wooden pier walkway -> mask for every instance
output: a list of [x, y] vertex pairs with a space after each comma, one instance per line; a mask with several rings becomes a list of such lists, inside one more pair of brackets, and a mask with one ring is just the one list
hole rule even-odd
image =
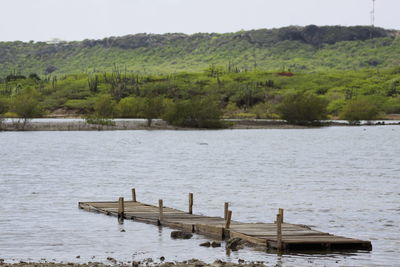
[[272, 223], [244, 223], [232, 220], [232, 213], [229, 209], [228, 203], [225, 203], [224, 210], [224, 218], [198, 215], [193, 214], [193, 194], [189, 193], [189, 203], [188, 212], [183, 211], [163, 206], [163, 200], [159, 200], [159, 207], [136, 201], [136, 194], [135, 189], [132, 189], [132, 201], [125, 201], [120, 197], [118, 201], [104, 202], [79, 202], [79, 208], [89, 211], [102, 213], [108, 215], [117, 216], [120, 220], [129, 219], [141, 222], [154, 224], [182, 230], [187, 232], [200, 234], [221, 240], [236, 237], [256, 245], [263, 246], [267, 249], [275, 249], [279, 251], [298, 250], [304, 251], [311, 250], [371, 250], [372, 246], [370, 241], [366, 241], [333, 235], [328, 233], [313, 230], [304, 225], [290, 224], [283, 221], [283, 209], [279, 209], [276, 222]]

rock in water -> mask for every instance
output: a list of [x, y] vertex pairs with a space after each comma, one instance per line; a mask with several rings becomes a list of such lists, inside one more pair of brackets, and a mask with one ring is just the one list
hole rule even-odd
[[203, 242], [205, 243], [201, 243], [200, 246], [209, 247], [211, 246], [211, 243], [209, 242]]
[[236, 250], [238, 246], [242, 240], [241, 238], [232, 238], [228, 240], [226, 244], [226, 248], [229, 249]]
[[211, 244], [211, 245], [213, 248], [217, 247], [221, 247], [221, 243], [216, 241], [213, 241]]
[[191, 233], [187, 233], [182, 231], [172, 231], [171, 234], [171, 238], [178, 239], [190, 239], [193, 235]]
[[107, 260], [113, 263], [114, 264], [118, 263], [117, 262], [117, 260], [111, 257], [107, 257]]

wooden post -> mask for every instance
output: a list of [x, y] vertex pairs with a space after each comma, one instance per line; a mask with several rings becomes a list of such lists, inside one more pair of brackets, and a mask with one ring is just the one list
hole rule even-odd
[[163, 201], [161, 198], [159, 201], [159, 223], [161, 226], [161, 222], [163, 219]]
[[224, 204], [224, 219], [227, 220], [228, 213], [229, 209], [229, 204], [230, 203], [226, 202]]
[[229, 229], [230, 227], [232, 215], [232, 211], [229, 210], [227, 214], [227, 218], [225, 224], [225, 229]]
[[193, 214], [193, 193], [189, 193], [189, 209], [188, 213], [191, 214]]
[[280, 216], [281, 222], [283, 225], [284, 221], [284, 209], [280, 208], [279, 207], [278, 213]]
[[136, 199], [136, 193], [135, 188], [132, 188], [132, 200], [133, 202], [137, 202]]
[[278, 252], [282, 252], [282, 219], [280, 214], [277, 214], [277, 220], [276, 218], [277, 226], [277, 250]]
[[124, 218], [124, 198], [122, 197], [120, 197], [118, 201], [118, 218], [119, 220], [123, 220]]

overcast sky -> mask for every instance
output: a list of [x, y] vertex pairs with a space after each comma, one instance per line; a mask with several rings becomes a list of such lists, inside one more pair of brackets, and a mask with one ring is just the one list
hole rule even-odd
[[[24, 40], [46, 41], [55, 38], [70, 40], [96, 39], [105, 37], [139, 33], [155, 33], [178, 32], [188, 33], [205, 32], [234, 32], [242, 29], [246, 30], [262, 28], [273, 28], [291, 25], [369, 25], [371, 21], [372, 0], [0, 0], [1, 5], [0, 26], [0, 41]], [[376, 0], [376, 26], [393, 29], [400, 29], [400, 0]]]

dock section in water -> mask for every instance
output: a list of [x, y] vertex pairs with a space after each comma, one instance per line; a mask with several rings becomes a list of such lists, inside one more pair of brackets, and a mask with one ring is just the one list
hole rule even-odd
[[252, 244], [279, 251], [298, 250], [305, 251], [322, 250], [371, 250], [372, 246], [370, 241], [361, 240], [334, 235], [327, 233], [314, 230], [304, 225], [292, 224], [284, 222], [283, 217], [283, 209], [279, 209], [275, 223], [245, 223], [232, 220], [232, 211], [230, 211], [228, 203], [225, 203], [224, 210], [224, 217], [212, 217], [193, 214], [193, 194], [189, 193], [189, 206], [187, 212], [164, 206], [163, 200], [159, 200], [159, 206], [154, 206], [136, 201], [136, 194], [135, 189], [132, 189], [132, 201], [126, 201], [120, 197], [118, 201], [102, 202], [79, 202], [79, 208], [89, 211], [102, 213], [107, 215], [116, 216], [121, 220], [126, 219], [168, 227], [219, 239], [240, 238]]

